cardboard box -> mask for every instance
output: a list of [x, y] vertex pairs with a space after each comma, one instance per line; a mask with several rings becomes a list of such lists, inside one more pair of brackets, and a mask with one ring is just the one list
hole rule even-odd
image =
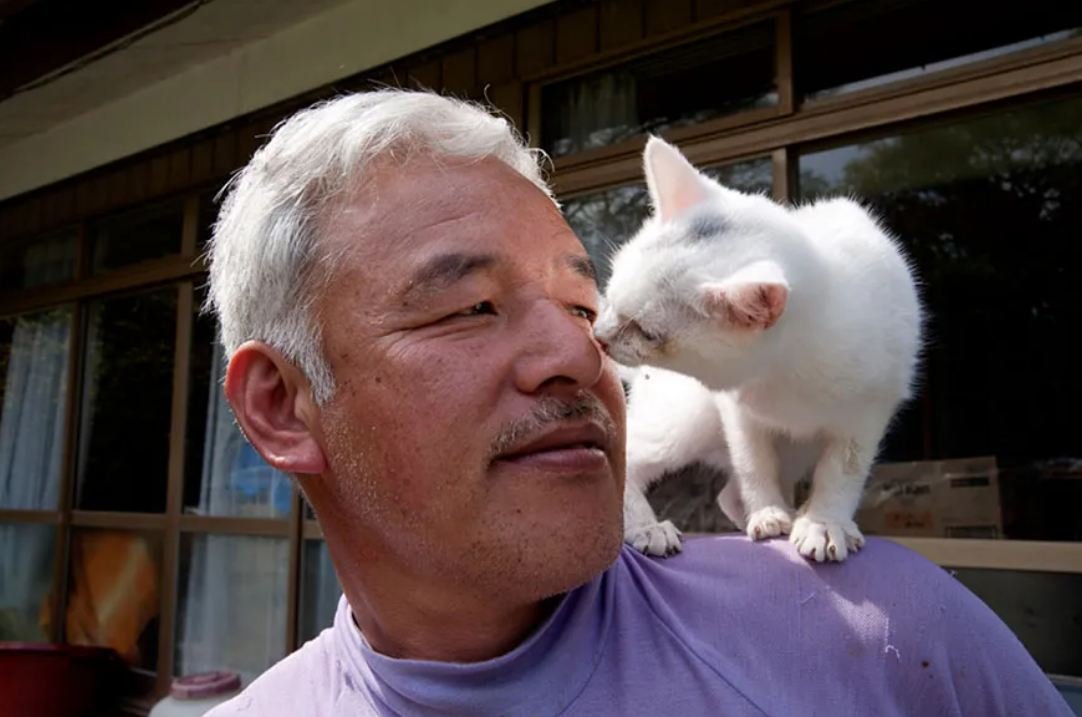
[[874, 466], [866, 486], [855, 521], [865, 533], [898, 536], [965, 538], [1003, 538], [1003, 529], [997, 464], [995, 456], [933, 461], [881, 464]]

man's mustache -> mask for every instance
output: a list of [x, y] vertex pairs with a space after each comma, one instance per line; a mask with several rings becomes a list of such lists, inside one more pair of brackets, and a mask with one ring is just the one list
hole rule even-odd
[[615, 424], [601, 401], [592, 394], [583, 391], [575, 400], [568, 400], [551, 397], [542, 397], [528, 415], [509, 424], [502, 429], [493, 442], [490, 454], [491, 460], [507, 452], [528, 441], [531, 436], [544, 432], [553, 425], [577, 419], [586, 419], [596, 422], [606, 433], [608, 445], [612, 445], [615, 432]]

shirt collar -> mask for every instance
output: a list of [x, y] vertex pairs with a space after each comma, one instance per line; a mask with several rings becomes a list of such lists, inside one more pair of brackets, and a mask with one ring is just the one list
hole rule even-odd
[[563, 596], [551, 616], [521, 644], [506, 654], [483, 662], [459, 663], [391, 658], [372, 649], [355, 623], [345, 596], [340, 599], [334, 622], [335, 646], [344, 666], [374, 704], [393, 713], [413, 715], [558, 715], [579, 695], [593, 673], [603, 651], [613, 612], [613, 566], [607, 572]]

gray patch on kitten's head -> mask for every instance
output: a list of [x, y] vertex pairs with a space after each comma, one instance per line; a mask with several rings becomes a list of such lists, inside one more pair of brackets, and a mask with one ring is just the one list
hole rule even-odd
[[702, 241], [709, 240], [725, 231], [728, 226], [728, 220], [720, 214], [710, 213], [698, 213], [687, 220], [685, 227], [685, 236], [692, 241]]

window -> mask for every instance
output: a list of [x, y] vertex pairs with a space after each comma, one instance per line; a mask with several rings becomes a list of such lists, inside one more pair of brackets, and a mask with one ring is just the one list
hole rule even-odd
[[73, 644], [110, 646], [131, 666], [153, 672], [157, 666], [162, 572], [162, 541], [160, 533], [114, 529], [78, 529], [73, 533], [70, 549], [67, 599], [63, 632], [67, 641]]
[[288, 539], [214, 534], [189, 534], [184, 536], [181, 549], [180, 596], [177, 623], [175, 670], [181, 675], [227, 668], [240, 672], [246, 683], [286, 654], [286, 605], [288, 590]]
[[183, 215], [182, 205], [176, 201], [122, 213], [99, 220], [94, 226], [91, 248], [93, 274], [127, 265], [176, 253], [181, 249]]
[[177, 290], [171, 287], [146, 293], [94, 301], [89, 304], [88, 315], [77, 504], [80, 509], [161, 513], [165, 509], [177, 303]]
[[852, 194], [869, 203], [901, 241], [916, 266], [928, 315], [927, 342], [918, 397], [903, 411], [884, 444], [882, 462], [961, 459], [965, 462], [892, 468], [882, 477], [887, 490], [915, 484], [926, 494], [899, 494], [889, 504], [888, 529], [895, 534], [1081, 541], [1077, 506], [1082, 504], [1082, 466], [1076, 408], [1082, 398], [1082, 375], [1076, 370], [1074, 327], [1082, 325], [1082, 291], [1073, 271], [1082, 261], [1077, 229], [1082, 218], [1082, 100], [1074, 99], [1028, 106], [903, 134], [800, 155], [800, 194], [807, 199], [826, 194]]
[[[4, 255], [4, 275], [17, 277], [21, 287], [37, 286], [32, 310], [6, 310], [27, 300], [22, 291], [0, 298], [0, 640], [56, 640], [113, 647], [130, 666], [136, 691], [165, 687], [175, 673], [231, 668], [250, 680], [297, 644], [289, 613], [290, 575], [296, 573], [290, 518], [296, 498], [289, 478], [267, 467], [238, 431], [220, 390], [224, 363], [212, 319], [199, 313], [205, 275], [195, 259], [200, 248], [197, 227], [210, 225], [212, 204], [195, 195], [95, 219], [78, 229], [16, 242]], [[184, 260], [155, 269], [151, 279], [137, 263], [174, 253]], [[84, 269], [74, 261], [77, 255], [93, 257]], [[39, 286], [66, 280], [63, 287]]]
[[632, 60], [615, 68], [550, 85], [543, 89], [542, 146], [554, 156], [561, 156], [611, 144], [647, 132], [655, 133], [754, 108], [776, 105], [778, 100], [774, 77], [773, 25], [762, 23], [708, 39]]
[[830, 5], [828, 9], [801, 15], [796, 26], [795, 51], [802, 57], [816, 58], [814, 62], [796, 63], [798, 85], [805, 98], [815, 100], [894, 82], [1080, 36], [1082, 7], [1047, 0], [998, 6], [993, 13], [986, 4], [969, 0], [944, 3], [929, 0], [891, 0], [887, 2], [843, 2]]
[[68, 370], [72, 313], [70, 307], [57, 307], [37, 312], [0, 319], [0, 508], [48, 510], [57, 508], [63, 455], [63, 418], [67, 402]]
[[53, 579], [56, 530], [50, 525], [23, 523], [0, 524], [0, 641], [41, 641], [47, 639], [49, 633], [47, 621], [43, 625], [42, 608], [47, 602]]
[[39, 287], [64, 282], [74, 277], [77, 230], [67, 229], [39, 238], [25, 239], [0, 246], [0, 291], [9, 291]]

